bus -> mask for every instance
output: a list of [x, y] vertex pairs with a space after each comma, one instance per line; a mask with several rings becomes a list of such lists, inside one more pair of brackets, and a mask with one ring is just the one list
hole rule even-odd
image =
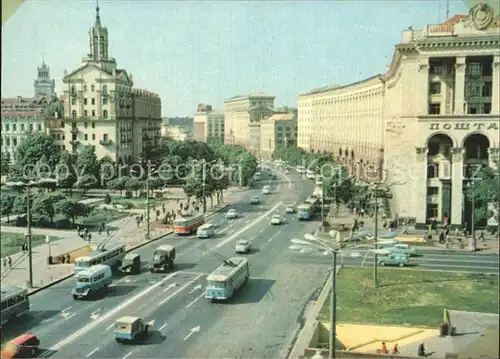
[[1, 288], [1, 324], [2, 326], [7, 323], [16, 321], [20, 317], [28, 312], [30, 307], [28, 293], [28, 289], [26, 288], [15, 286], [11, 286], [9, 287]]
[[310, 220], [313, 215], [315, 210], [314, 209], [314, 204], [304, 203], [297, 207], [297, 218], [300, 220]]
[[96, 265], [103, 264], [113, 267], [120, 266], [124, 257], [126, 253], [124, 244], [119, 244], [108, 249], [104, 248], [98, 248], [94, 251], [90, 253], [86, 256], [78, 257], [75, 261], [75, 274], [82, 270], [84, 270]]
[[180, 218], [175, 220], [173, 224], [174, 228], [174, 232], [179, 235], [184, 234], [190, 234], [205, 223], [203, 214], [198, 215], [193, 216]]
[[249, 266], [247, 258], [237, 257], [232, 257], [223, 264], [212, 272], [207, 278], [206, 294], [205, 298], [216, 300], [226, 300], [231, 298], [236, 290], [240, 288], [249, 278]]

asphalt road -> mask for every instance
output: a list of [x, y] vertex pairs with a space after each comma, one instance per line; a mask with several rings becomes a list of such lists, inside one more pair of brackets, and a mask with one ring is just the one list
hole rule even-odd
[[[492, 254], [478, 252], [452, 251], [443, 250], [421, 249], [417, 249], [417, 256], [410, 257], [410, 266], [401, 269], [395, 266], [394, 270], [426, 270], [468, 273], [499, 274], [499, 259], [498, 254], [490, 253]], [[373, 266], [374, 260], [374, 256], [372, 252], [364, 248], [345, 250], [338, 256], [338, 260], [346, 267], [369, 267]], [[326, 257], [316, 253], [305, 255], [296, 252], [290, 261], [295, 265], [305, 263], [316, 263], [320, 266], [326, 264], [331, 263], [331, 256]]]
[[[306, 182], [289, 184], [285, 182], [273, 186], [273, 193], [267, 196], [261, 195], [259, 189], [249, 190], [241, 202], [232, 204], [229, 208], [235, 208], [243, 216], [232, 221], [225, 220], [225, 211], [215, 215], [208, 221], [220, 225], [216, 238], [201, 240], [191, 237], [179, 237], [171, 236], [139, 249], [142, 261], [147, 262], [151, 259], [153, 250], [159, 245], [168, 243], [177, 245], [176, 272], [164, 274], [150, 274], [144, 262], [144, 270], [140, 275], [116, 278], [110, 292], [102, 298], [94, 301], [74, 301], [69, 293], [75, 280], [70, 279], [31, 297], [31, 315], [16, 326], [4, 328], [3, 341], [27, 331], [39, 336], [44, 351], [41, 356], [59, 358], [79, 357], [100, 358], [137, 358], [152, 357], [175, 358], [218, 358], [222, 357], [243, 358], [271, 358], [284, 357], [298, 329], [303, 310], [312, 295], [319, 290], [329, 270], [327, 265], [310, 266], [310, 261], [290, 263], [294, 257], [288, 249], [289, 239], [314, 230], [318, 224], [314, 222], [298, 222], [294, 215], [287, 215], [287, 222], [280, 226], [270, 226], [269, 216], [275, 212], [284, 213], [284, 204], [305, 199], [312, 191], [312, 182]], [[234, 243], [240, 239], [252, 239], [254, 251], [249, 255], [251, 279], [228, 303], [212, 303], [203, 297], [206, 275], [221, 264], [220, 260], [198, 249], [200, 243], [228, 258], [234, 255]], [[139, 316], [153, 324], [148, 340], [134, 345], [118, 345], [113, 338], [113, 322], [125, 315]], [[257, 194], [262, 200], [261, 205], [249, 205], [249, 198]]]

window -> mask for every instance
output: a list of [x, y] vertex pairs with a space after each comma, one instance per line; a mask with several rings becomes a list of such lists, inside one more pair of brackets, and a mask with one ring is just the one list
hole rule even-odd
[[83, 91], [86, 92], [87, 90], [87, 85], [84, 85], [83, 87]]
[[5, 124], [5, 131], [10, 131], [10, 125], [9, 124]]
[[87, 105], [87, 98], [84, 98], [84, 105]]
[[6, 139], [6, 146], [10, 146], [10, 139], [8, 136]]
[[440, 113], [440, 108], [441, 104], [429, 104], [429, 114], [432, 115], [439, 115]]
[[480, 83], [476, 82], [472, 82], [468, 84], [467, 89], [467, 96], [470, 97], [476, 97], [480, 95], [481, 91], [481, 87]]
[[438, 218], [438, 204], [428, 204], [427, 207], [427, 218], [430, 219]]
[[22, 124], [20, 126], [20, 131], [25, 131], [25, 126], [26, 125]]
[[95, 86], [93, 83], [91, 86], [91, 91], [94, 92], [95, 90]]
[[442, 65], [438, 63], [436, 64], [431, 64], [430, 67], [430, 73], [433, 74], [441, 74], [442, 72]]
[[84, 117], [87, 118], [88, 116], [88, 111], [86, 110], [84, 110]]
[[108, 118], [108, 112], [109, 111], [105, 110], [103, 112], [103, 118], [106, 119]]
[[437, 187], [428, 187], [427, 190], [427, 195], [430, 196], [438, 195], [439, 191], [439, 188]]
[[88, 128], [88, 123], [86, 122], [84, 122], [84, 128]]
[[39, 132], [40, 131], [42, 130], [42, 125], [40, 124], [39, 123], [37, 127]]
[[436, 95], [441, 93], [441, 82], [431, 82], [429, 86], [429, 91], [430, 95]]
[[490, 103], [486, 103], [484, 104], [483, 105], [483, 114], [490, 114], [491, 112], [491, 105]]
[[72, 122], [72, 128], [76, 128], [77, 126], [76, 122]]
[[95, 105], [95, 98], [91, 98], [91, 104], [94, 105]]
[[434, 163], [429, 163], [427, 166], [427, 177], [428, 179], [437, 178], [439, 175], [439, 165]]
[[102, 100], [102, 104], [105, 105], [109, 104], [108, 103], [108, 99], [107, 98], [103, 98]]
[[482, 96], [485, 97], [491, 97], [492, 95], [492, 82], [485, 82], [482, 88]]
[[481, 63], [478, 63], [472, 62], [467, 64], [466, 71], [467, 75], [472, 76], [480, 76], [482, 71], [481, 72], [482, 68]]
[[34, 129], [33, 124], [29, 124], [29, 131], [32, 132], [33, 132]]
[[108, 140], [108, 134], [103, 134], [103, 140], [106, 141]]
[[95, 110], [93, 110], [91, 111], [92, 117], [95, 117], [96, 113], [95, 114]]
[[92, 122], [91, 125], [92, 128], [95, 128], [95, 122]]
[[12, 140], [13, 144], [13, 146], [17, 146], [18, 142], [17, 144], [17, 138], [13, 138]]
[[71, 86], [71, 93], [72, 95], [76, 95], [76, 91], [75, 86]]
[[84, 140], [86, 140], [87, 142], [88, 138], [88, 134], [84, 134]]
[[481, 105], [482, 104], [474, 103], [468, 103], [467, 106], [467, 113], [470, 114], [478, 114], [481, 112], [479, 112]]
[[95, 140], [96, 139], [96, 135], [94, 134], [92, 134], [92, 140]]
[[105, 94], [107, 93], [107, 85], [103, 85], [102, 88], [102, 93]]
[[16, 124], [13, 124], [12, 127], [13, 132], [17, 131], [17, 127]]
[[76, 98], [72, 98], [71, 100], [71, 104], [74, 105], [76, 105]]

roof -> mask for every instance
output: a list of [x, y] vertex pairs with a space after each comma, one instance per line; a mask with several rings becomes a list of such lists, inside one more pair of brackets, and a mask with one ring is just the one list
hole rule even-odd
[[450, 18], [445, 21], [444, 24], [453, 24], [457, 23], [462, 19], [468, 16], [468, 15], [461, 14], [457, 14]]
[[139, 317], [125, 316], [120, 318], [115, 322], [117, 322], [127, 324], [132, 324], [138, 320], [139, 319], [140, 319]]
[[90, 276], [98, 272], [103, 271], [111, 271], [111, 268], [107, 265], [101, 264], [97, 264], [99, 265], [90, 266], [92, 267], [83, 270], [77, 273], [76, 276]]
[[235, 270], [237, 266], [243, 263], [247, 263], [249, 261], [245, 258], [239, 257], [235, 257], [228, 259], [236, 266], [232, 266], [224, 264], [223, 264], [213, 271], [207, 278], [207, 280], [223, 280]]
[[253, 93], [245, 95], [240, 95], [234, 96], [224, 101], [227, 102], [228, 102], [241, 99], [250, 98], [273, 98], [273, 100], [276, 96], [267, 93], [261, 92], [257, 92]]
[[16, 345], [20, 345], [32, 338], [36, 336], [33, 334], [23, 334], [9, 341], [9, 343]]
[[321, 88], [317, 88], [303, 94], [300, 94], [299, 97], [301, 96], [305, 96], [320, 93], [326, 92], [334, 90], [338, 90], [352, 86], [366, 82], [376, 79], [378, 79], [383, 82], [384, 78], [382, 74], [377, 74], [368, 78], [364, 79], [351, 83], [339, 86], [339, 85], [326, 86]]
[[294, 113], [287, 113], [285, 114], [275, 114], [263, 121], [274, 121], [291, 120], [295, 120], [297, 119]]

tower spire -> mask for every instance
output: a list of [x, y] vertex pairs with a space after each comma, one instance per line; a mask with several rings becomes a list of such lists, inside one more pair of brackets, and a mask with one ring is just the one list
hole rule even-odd
[[95, 27], [101, 27], [101, 24], [99, 10], [100, 10], [99, 5], [99, 0], [96, 0], [96, 16]]

